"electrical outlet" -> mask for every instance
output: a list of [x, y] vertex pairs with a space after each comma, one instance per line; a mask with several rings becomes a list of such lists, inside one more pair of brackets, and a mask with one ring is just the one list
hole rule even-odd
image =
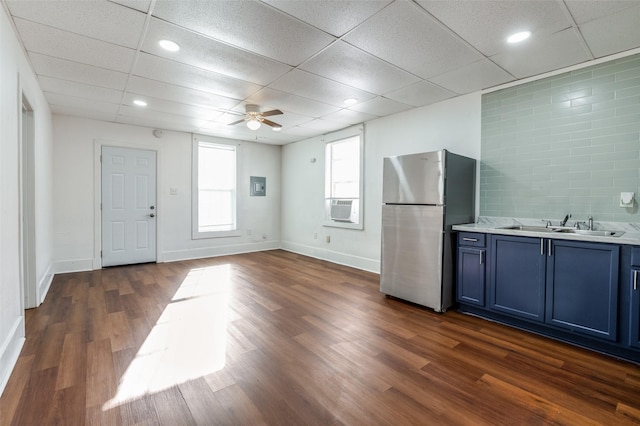
[[325, 237], [326, 243], [330, 243], [330, 236], [328, 235]]
[[252, 235], [252, 229], [250, 228], [248, 229], [247, 230], [247, 235]]
[[318, 236], [317, 232], [314, 232], [314, 237], [312, 238], [317, 239], [318, 237]]
[[265, 232], [262, 236], [262, 237], [265, 241], [267, 239], [267, 235]]

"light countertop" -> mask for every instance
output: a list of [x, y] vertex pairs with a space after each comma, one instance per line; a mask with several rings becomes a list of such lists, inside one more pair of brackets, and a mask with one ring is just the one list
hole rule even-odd
[[[467, 224], [453, 225], [452, 229], [457, 231], [487, 233], [503, 235], [526, 236], [541, 238], [546, 238], [592, 242], [609, 243], [631, 245], [640, 245], [640, 231], [634, 226], [629, 226], [625, 224], [599, 224], [593, 227], [597, 230], [611, 230], [625, 233], [619, 236], [600, 236], [558, 232], [552, 232], [509, 229], [504, 228], [516, 225], [533, 225], [525, 220], [521, 220], [505, 218], [480, 218], [479, 222]], [[540, 226], [539, 222], [534, 224]]]

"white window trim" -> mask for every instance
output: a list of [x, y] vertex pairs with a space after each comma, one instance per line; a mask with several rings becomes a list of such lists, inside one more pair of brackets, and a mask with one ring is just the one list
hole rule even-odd
[[350, 128], [328, 135], [325, 141], [325, 165], [324, 182], [326, 186], [326, 172], [326, 145], [338, 141], [356, 136], [359, 137], [360, 149], [360, 162], [359, 197], [360, 208], [358, 214], [358, 223], [343, 222], [331, 220], [327, 218], [326, 205], [327, 199], [326, 188], [323, 205], [323, 214], [324, 220], [322, 226], [327, 227], [360, 230], [364, 230], [364, 191], [365, 187], [364, 180], [364, 125]]
[[[214, 138], [210, 138], [199, 136], [193, 136], [192, 145], [192, 204], [191, 208], [192, 212], [192, 239], [200, 239], [230, 237], [238, 237], [242, 236], [241, 217], [240, 213], [242, 209], [241, 205], [242, 201], [242, 197], [240, 181], [241, 173], [241, 155], [240, 150], [241, 144], [226, 140], [221, 140]], [[204, 142], [219, 145], [234, 146], [236, 151], [236, 229], [225, 231], [213, 231], [203, 232], [199, 231], [198, 222], [198, 206], [199, 198], [198, 175], [198, 154], [200, 142]]]

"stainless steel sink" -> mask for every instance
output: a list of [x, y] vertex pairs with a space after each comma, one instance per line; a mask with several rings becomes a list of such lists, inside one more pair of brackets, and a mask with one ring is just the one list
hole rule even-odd
[[622, 231], [596, 230], [586, 230], [564, 227], [529, 226], [523, 225], [512, 225], [514, 226], [501, 227], [501, 229], [515, 230], [535, 232], [556, 233], [569, 233], [581, 235], [596, 236], [600, 236], [619, 237], [625, 233]]
[[516, 230], [524, 231], [543, 232], [556, 232], [556, 230], [543, 226], [533, 226], [519, 225], [515, 225], [513, 226], [501, 227], [501, 229]]
[[581, 235], [600, 236], [619, 237], [625, 233], [622, 231], [597, 230], [584, 230], [574, 229], [572, 230], [567, 230], [562, 232], [567, 232]]

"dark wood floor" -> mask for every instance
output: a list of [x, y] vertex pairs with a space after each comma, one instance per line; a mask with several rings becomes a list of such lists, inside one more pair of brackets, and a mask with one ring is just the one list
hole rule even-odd
[[452, 311], [440, 315], [380, 295], [377, 275], [281, 251], [266, 252], [164, 264], [147, 264], [56, 276], [45, 303], [27, 313], [27, 341], [0, 402], [1, 425], [190, 425], [307, 425], [532, 424], [619, 425], [640, 423], [640, 370], [638, 366]]

